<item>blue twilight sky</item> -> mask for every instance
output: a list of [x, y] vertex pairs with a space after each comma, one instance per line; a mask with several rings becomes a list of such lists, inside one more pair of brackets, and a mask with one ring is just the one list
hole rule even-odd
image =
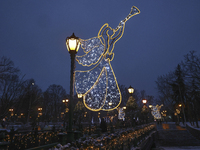
[[146, 94], [157, 96], [156, 86], [155, 82], [158, 76], [165, 74], [175, 69], [177, 65], [189, 51], [194, 50], [199, 54], [200, 50], [200, 0], [0, 0], [0, 56], [5, 56], [14, 61], [16, 67], [19, 67], [22, 73], [26, 75], [25, 79], [34, 78], [36, 82], [44, 91], [52, 84], [58, 84], [63, 86], [69, 94], [70, 66], [70, 56], [65, 45], [65, 39], [73, 33], [77, 36], [83, 39], [87, 39], [96, 36], [99, 30], [104, 23], [108, 23], [111, 27], [115, 28], [128, 14], [133, 5], [140, 9], [141, 14], [135, 16], [126, 22], [125, 32], [122, 38], [116, 43], [114, 51], [115, 55], [114, 59], [111, 63], [117, 78], [118, 83], [122, 84], [128, 87], [131, 85], [138, 90], [145, 90]]

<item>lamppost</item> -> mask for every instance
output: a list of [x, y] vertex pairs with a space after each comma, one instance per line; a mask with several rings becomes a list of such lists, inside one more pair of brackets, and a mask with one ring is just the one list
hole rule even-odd
[[[31, 84], [31, 87], [29, 87], [29, 91], [28, 91], [30, 95], [29, 102], [28, 112], [27, 119], [27, 125], [29, 122], [30, 117], [31, 105], [33, 104], [31, 104], [33, 92], [33, 87], [35, 83], [33, 81]], [[31, 89], [30, 90], [30, 88], [31, 88]]]
[[9, 110], [10, 114], [10, 120], [12, 120], [12, 116], [14, 115], [13, 112], [14, 111], [11, 107]]
[[142, 100], [143, 106], [142, 111], [144, 114], [144, 120], [146, 124], [147, 122], [147, 110], [148, 112], [147, 107], [146, 105], [147, 101], [148, 100], [144, 99]]
[[135, 114], [135, 110], [137, 109], [137, 102], [136, 104], [135, 100], [133, 96], [134, 89], [131, 85], [128, 89], [128, 91], [130, 95], [128, 100], [126, 104], [126, 110], [127, 108], [126, 112], [128, 117], [129, 115], [132, 126], [135, 126], [136, 121], [135, 123], [135, 117], [137, 117], [133, 114]]
[[[185, 125], [186, 119], [185, 117], [184, 107], [186, 106], [183, 103], [178, 104], [178, 107], [179, 107], [180, 111], [181, 112], [182, 109], [183, 118], [181, 117], [181, 119], [183, 121], [183, 124]], [[181, 115], [180, 116], [181, 116]]]
[[63, 99], [62, 102], [63, 103], [65, 104], [65, 110], [63, 114], [65, 116], [63, 117], [64, 119], [63, 127], [65, 128], [65, 124], [66, 114], [68, 111], [67, 105], [69, 101], [68, 99]]
[[150, 104], [149, 107], [150, 114], [149, 118], [151, 122], [152, 122], [154, 118], [153, 117], [151, 114], [152, 114], [152, 109], [153, 105]]
[[38, 109], [38, 124], [39, 126], [40, 116], [42, 116], [42, 108], [40, 106]]
[[72, 130], [72, 122], [73, 114], [72, 107], [72, 103], [74, 95], [74, 82], [75, 72], [74, 74], [75, 66], [75, 56], [79, 49], [80, 43], [79, 38], [74, 35], [74, 32], [71, 36], [66, 38], [66, 45], [68, 50], [70, 54], [71, 60], [71, 64], [70, 81], [70, 92], [69, 109], [69, 127], [67, 132], [68, 134], [68, 138], [70, 142], [73, 141], [74, 141], [74, 134]]

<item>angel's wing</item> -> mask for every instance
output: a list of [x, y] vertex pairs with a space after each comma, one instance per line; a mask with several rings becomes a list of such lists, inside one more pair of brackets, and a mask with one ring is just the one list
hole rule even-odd
[[95, 65], [101, 58], [101, 57], [103, 54], [105, 50], [105, 48], [103, 44], [100, 39], [101, 38], [95, 37], [90, 39], [84, 40], [80, 40], [82, 49], [84, 50], [85, 54], [81, 56], [76, 55], [76, 59], [78, 63], [84, 66], [88, 66]]

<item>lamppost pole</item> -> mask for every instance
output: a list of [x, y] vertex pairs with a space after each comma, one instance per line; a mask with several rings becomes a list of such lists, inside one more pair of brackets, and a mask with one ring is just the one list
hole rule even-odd
[[61, 101], [65, 104], [64, 115], [63, 113], [64, 117], [63, 115], [64, 121], [63, 127], [65, 128], [65, 124], [66, 114], [69, 110], [68, 111], [67, 105], [69, 101], [68, 99], [64, 99]]
[[[136, 124], [135, 119], [135, 114], [134, 116], [135, 113], [136, 105], [135, 103], [134, 105], [135, 101], [133, 97], [134, 88], [130, 86], [128, 89], [129, 94], [130, 94], [129, 98], [127, 102], [127, 104], [131, 105], [126, 107], [129, 107], [129, 112], [130, 110], [131, 116], [130, 114], [132, 126], [135, 126], [135, 122]], [[131, 107], [131, 111], [130, 109]]]
[[73, 116], [72, 109], [72, 102], [74, 98], [74, 77], [75, 73], [74, 75], [75, 65], [75, 53], [70, 53], [71, 59], [71, 66], [70, 81], [70, 93], [69, 108], [69, 129], [68, 127], [69, 131], [72, 131], [72, 125], [73, 119], [72, 121]]
[[186, 123], [186, 119], [183, 105], [183, 101], [181, 92], [180, 88], [180, 84], [179, 87], [179, 91], [181, 99], [182, 107], [184, 120], [184, 126]]
[[75, 56], [78, 51], [80, 43], [79, 40], [79, 38], [74, 35], [74, 33], [69, 37], [67, 37], [66, 41], [66, 45], [68, 50], [70, 54], [71, 60], [71, 64], [70, 81], [70, 92], [69, 109], [69, 127], [67, 132], [68, 134], [68, 138], [69, 142], [74, 141], [74, 134], [72, 130], [72, 126], [73, 120], [72, 121], [73, 115], [72, 106], [72, 102], [74, 98], [74, 82], [75, 72], [74, 74], [75, 66]]

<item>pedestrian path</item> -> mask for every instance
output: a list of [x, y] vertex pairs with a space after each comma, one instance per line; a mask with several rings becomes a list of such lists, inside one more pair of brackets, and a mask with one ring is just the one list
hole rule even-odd
[[161, 147], [153, 149], [154, 150], [200, 150], [200, 146], [181, 146], [177, 147]]
[[186, 129], [180, 126], [175, 124], [176, 123], [172, 123], [166, 124], [168, 123], [161, 123], [163, 124], [158, 124], [157, 126], [157, 130], [186, 130]]
[[159, 150], [157, 149], [164, 150], [178, 150], [183, 149], [181, 150], [188, 149], [200, 149], [200, 140], [199, 140], [194, 137], [184, 128], [175, 124], [176, 123], [164, 123], [162, 124], [157, 124], [158, 138], [157, 143], [156, 141], [156, 146], [155, 150]]

